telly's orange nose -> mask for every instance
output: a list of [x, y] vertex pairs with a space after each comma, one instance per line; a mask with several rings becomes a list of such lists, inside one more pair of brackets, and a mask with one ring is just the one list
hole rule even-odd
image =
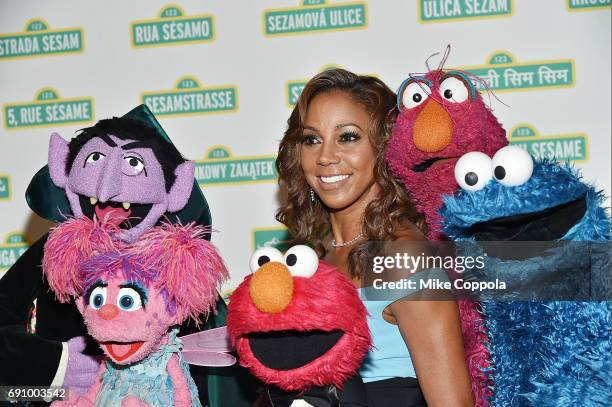
[[453, 133], [452, 121], [449, 115], [441, 105], [433, 99], [429, 99], [423, 109], [416, 118], [412, 135], [415, 146], [420, 150], [427, 153], [437, 152], [442, 150], [452, 142], [452, 131]]

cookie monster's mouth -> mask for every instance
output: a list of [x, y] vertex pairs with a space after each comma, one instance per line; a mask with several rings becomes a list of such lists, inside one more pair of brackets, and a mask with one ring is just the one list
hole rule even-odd
[[[474, 237], [475, 241], [555, 241], [560, 239], [585, 216], [587, 208], [586, 194], [575, 200], [536, 212], [497, 218], [487, 221], [474, 224], [467, 230], [467, 234]], [[488, 250], [487, 255], [505, 259], [516, 258], [517, 254], [503, 253], [503, 245], [495, 245], [498, 249], [495, 254]], [[520, 257], [529, 257], [538, 253], [520, 253]]]
[[292, 330], [279, 331], [260, 333], [252, 333], [248, 335], [249, 344], [255, 358], [265, 366], [271, 369], [283, 371], [291, 370], [304, 366], [320, 357], [333, 348], [343, 336], [344, 332], [337, 330], [328, 332], [317, 330], [309, 331], [305, 332]]
[[456, 159], [459, 157], [435, 157], [428, 159], [419, 163], [412, 167], [412, 171], [414, 172], [421, 173], [426, 171], [434, 164], [439, 161]]
[[113, 359], [119, 362], [125, 360], [137, 352], [142, 346], [146, 342], [142, 341], [138, 341], [134, 342], [129, 342], [125, 343], [115, 342], [106, 342], [101, 344], [106, 350]]
[[97, 219], [102, 219], [107, 218], [109, 222], [118, 226], [124, 229], [128, 229], [137, 225], [144, 219], [152, 208], [152, 204], [142, 204], [114, 202], [110, 201], [105, 203], [99, 202], [95, 199], [79, 195], [79, 200], [82, 211], [85, 216], [91, 219], [96, 215]]

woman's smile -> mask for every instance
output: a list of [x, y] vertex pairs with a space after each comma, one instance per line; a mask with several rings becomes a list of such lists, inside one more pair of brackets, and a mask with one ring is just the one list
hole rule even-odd
[[301, 147], [301, 165], [306, 179], [313, 191], [327, 207], [337, 210], [350, 207], [363, 199], [374, 183], [373, 169], [375, 161], [375, 155], [368, 132], [370, 121], [369, 113], [347, 93], [340, 91], [333, 91], [320, 94], [314, 97], [309, 105], [304, 124], [304, 132]]
[[337, 189], [341, 187], [348, 182], [349, 178], [352, 174], [340, 174], [342, 175], [324, 176], [318, 176], [319, 184], [319, 188], [326, 191], [329, 190], [333, 190]]

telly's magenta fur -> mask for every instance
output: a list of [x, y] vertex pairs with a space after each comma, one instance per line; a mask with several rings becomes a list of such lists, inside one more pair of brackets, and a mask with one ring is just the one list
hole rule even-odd
[[[469, 151], [479, 151], [491, 156], [502, 147], [508, 144], [505, 131], [472, 83], [473, 76], [466, 72], [437, 69], [422, 75], [411, 75], [404, 83], [398, 93], [399, 114], [386, 151], [386, 160], [391, 171], [404, 185], [412, 198], [418, 211], [424, 214], [429, 230], [428, 237], [432, 240], [445, 240], [441, 229], [441, 217], [439, 213], [443, 203], [443, 195], [452, 195], [459, 189], [454, 176], [454, 166], [460, 157]], [[489, 367], [490, 356], [485, 345], [487, 337], [484, 327], [484, 322], [477, 303], [469, 301], [458, 301], [460, 312], [466, 360], [469, 369], [476, 406], [488, 406], [487, 397], [491, 396], [490, 383], [481, 369]], [[444, 97], [444, 92], [440, 90], [442, 82], [450, 77], [456, 78], [467, 87], [468, 95], [467, 100], [456, 102]], [[412, 83], [422, 84], [424, 101], [412, 108], [401, 106], [402, 92]]]
[[[291, 300], [283, 311], [276, 313], [261, 312], [255, 305], [248, 290], [253, 275], [248, 276], [236, 289], [231, 296], [228, 311], [228, 331], [240, 357], [240, 364], [248, 368], [254, 375], [267, 384], [271, 384], [288, 391], [305, 390], [312, 386], [334, 385], [342, 390], [345, 381], [355, 375], [372, 342], [366, 320], [367, 312], [353, 284], [336, 269], [325, 263], [319, 262], [318, 269], [311, 278], [293, 277], [293, 291]], [[342, 331], [343, 335], [334, 346], [321, 356], [298, 368], [287, 370], [276, 370], [266, 366], [254, 355], [248, 337], [253, 334], [271, 334], [281, 331], [296, 331], [305, 333], [313, 331]]]

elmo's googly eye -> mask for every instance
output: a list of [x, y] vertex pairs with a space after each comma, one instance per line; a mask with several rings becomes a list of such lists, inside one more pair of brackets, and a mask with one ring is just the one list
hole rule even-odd
[[439, 93], [441, 97], [448, 101], [456, 103], [460, 103], [465, 101], [468, 97], [468, 90], [464, 82], [457, 78], [452, 76], [443, 80], [439, 88]]
[[471, 192], [480, 190], [492, 179], [492, 172], [491, 159], [485, 154], [481, 152], [471, 152], [462, 156], [456, 163], [454, 172], [455, 178], [459, 186], [463, 189]]
[[142, 299], [139, 293], [135, 290], [131, 288], [126, 288], [124, 287], [119, 290], [117, 297], [117, 305], [121, 310], [130, 312], [138, 310], [142, 307]]
[[285, 254], [285, 262], [292, 276], [297, 277], [311, 277], [317, 270], [319, 262], [316, 252], [310, 247], [303, 245], [298, 245], [290, 248]]
[[410, 109], [415, 107], [423, 103], [429, 96], [431, 92], [429, 86], [423, 82], [412, 82], [406, 86], [402, 94], [402, 105], [406, 108]]
[[258, 269], [265, 264], [269, 262], [283, 262], [283, 257], [280, 251], [273, 247], [269, 247], [265, 246], [267, 247], [262, 247], [256, 250], [251, 257], [250, 262], [250, 268], [253, 273]]
[[96, 310], [101, 308], [102, 306], [106, 304], [107, 292], [107, 287], [98, 287], [93, 289], [89, 297], [89, 304], [92, 308]]
[[511, 145], [503, 148], [497, 151], [492, 160], [492, 167], [494, 176], [498, 182], [505, 186], [516, 186], [521, 185], [529, 180], [533, 172], [533, 160], [529, 153], [520, 147]]

